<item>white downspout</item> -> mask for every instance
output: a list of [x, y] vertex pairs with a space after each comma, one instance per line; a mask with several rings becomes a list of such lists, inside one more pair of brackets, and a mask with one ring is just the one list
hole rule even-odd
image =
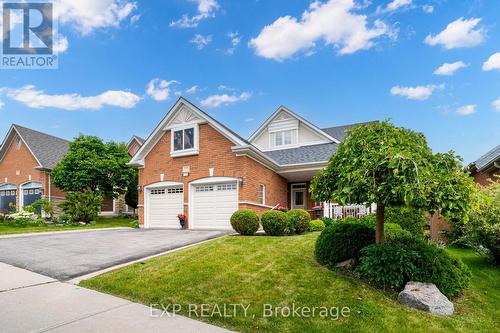
[[48, 199], [50, 203], [51, 201], [51, 176], [49, 171], [48, 173]]

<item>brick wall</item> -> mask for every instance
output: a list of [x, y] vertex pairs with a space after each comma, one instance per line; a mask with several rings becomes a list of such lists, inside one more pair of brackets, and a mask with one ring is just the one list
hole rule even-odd
[[492, 180], [494, 180], [499, 181], [500, 179], [496, 177], [500, 177], [500, 172], [495, 173], [491, 171], [490, 172], [484, 171], [482, 172], [478, 172], [473, 175], [475, 181], [481, 185], [486, 186], [490, 185]]
[[[259, 199], [259, 185], [263, 183], [266, 187], [266, 205], [273, 206], [280, 202], [286, 202], [287, 190], [286, 180], [261, 164], [246, 156], [236, 156], [231, 150], [233, 143], [208, 124], [200, 124], [199, 129], [199, 155], [172, 158], [170, 154], [171, 144], [171, 133], [167, 130], [160, 140], [145, 158], [145, 167], [139, 170], [139, 183], [142, 189], [139, 198], [139, 223], [144, 224], [144, 186], [161, 181], [160, 175], [164, 173], [164, 181], [171, 181], [184, 183], [184, 214], [189, 215], [188, 208], [189, 182], [210, 176], [209, 169], [214, 168], [213, 176], [238, 178], [243, 176], [244, 182], [239, 191], [239, 202], [250, 202], [255, 204], [241, 204], [240, 207], [247, 207], [255, 210], [260, 213], [268, 208], [257, 206]], [[189, 176], [185, 177], [181, 174], [184, 166], [190, 167]]]
[[437, 241], [442, 241], [446, 242], [447, 240], [445, 236], [443, 235], [443, 231], [450, 231], [451, 227], [444, 219], [439, 213], [435, 213], [431, 218], [430, 237], [432, 240]]

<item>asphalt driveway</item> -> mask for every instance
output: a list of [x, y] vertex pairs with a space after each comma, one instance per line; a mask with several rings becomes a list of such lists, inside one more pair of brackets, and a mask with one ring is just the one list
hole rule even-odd
[[155, 229], [124, 229], [120, 230], [91, 230], [83, 232], [67, 233], [56, 233], [48, 235], [38, 234], [9, 238], [0, 238], [0, 261], [8, 264], [35, 272], [63, 281], [107, 268], [195, 243], [225, 235], [228, 232], [220, 231], [161, 230]]

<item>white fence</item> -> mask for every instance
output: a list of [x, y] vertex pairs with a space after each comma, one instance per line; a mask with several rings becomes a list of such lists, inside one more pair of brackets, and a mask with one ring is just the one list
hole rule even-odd
[[356, 204], [341, 206], [336, 203], [331, 203], [327, 202], [323, 204], [324, 208], [324, 216], [329, 218], [336, 219], [348, 217], [355, 217], [359, 218], [372, 213], [375, 213], [376, 209], [376, 204], [372, 204], [368, 206], [364, 204]]

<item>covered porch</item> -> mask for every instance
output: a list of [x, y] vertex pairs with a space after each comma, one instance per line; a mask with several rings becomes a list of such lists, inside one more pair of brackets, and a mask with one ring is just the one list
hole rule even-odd
[[362, 204], [358, 204], [340, 205], [334, 202], [318, 202], [314, 201], [310, 192], [310, 183], [314, 176], [320, 169], [316, 168], [305, 170], [290, 170], [280, 173], [288, 182], [288, 188], [287, 209], [303, 209], [309, 212], [312, 219], [320, 218], [325, 216], [334, 219], [349, 217], [361, 217], [370, 214], [375, 213], [376, 208], [375, 204], [368, 205]]

